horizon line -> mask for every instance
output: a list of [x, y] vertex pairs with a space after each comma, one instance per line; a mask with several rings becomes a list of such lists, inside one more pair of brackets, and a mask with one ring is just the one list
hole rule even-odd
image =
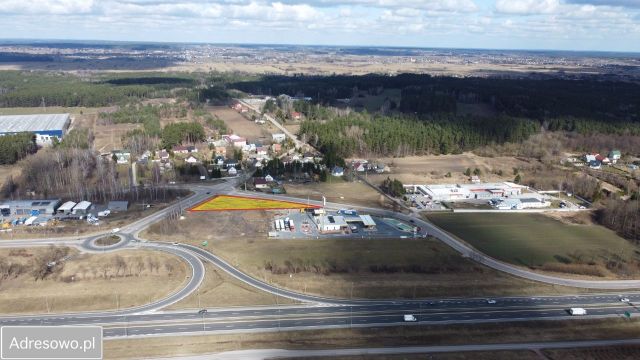
[[367, 44], [363, 45], [345, 44], [315, 44], [283, 43], [219, 42], [187, 42], [165, 41], [139, 40], [117, 40], [95, 39], [73, 39], [51, 38], [8, 38], [0, 37], [0, 45], [7, 45], [7, 42], [27, 42], [58, 43], [71, 42], [82, 44], [98, 43], [131, 44], [155, 44], [178, 45], [210, 45], [219, 46], [223, 45], [248, 46], [284, 46], [307, 47], [319, 47], [368, 48], [407, 49], [426, 50], [463, 50], [486, 51], [550, 52], [589, 53], [602, 53], [633, 54], [640, 55], [640, 50], [636, 51], [618, 50], [589, 50], [567, 49], [535, 48], [494, 48], [468, 47], [408, 46], [386, 45], [375, 45]]

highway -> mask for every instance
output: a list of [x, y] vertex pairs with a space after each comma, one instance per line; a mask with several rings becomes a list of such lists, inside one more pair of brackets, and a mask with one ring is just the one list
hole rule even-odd
[[[268, 196], [234, 190], [235, 183], [224, 181], [214, 185], [194, 184], [189, 186], [193, 194], [173, 205], [124, 227], [117, 233], [123, 241], [107, 248], [95, 246], [94, 241], [105, 234], [95, 234], [84, 238], [44, 239], [2, 241], [1, 247], [47, 246], [52, 243], [76, 247], [89, 252], [114, 251], [137, 248], [168, 252], [184, 259], [192, 268], [191, 276], [182, 288], [161, 300], [133, 308], [117, 310], [66, 314], [49, 314], [0, 317], [0, 325], [103, 325], [105, 338], [129, 336], [159, 336], [207, 332], [267, 331], [345, 327], [386, 326], [404, 324], [442, 324], [576, 318], [567, 313], [569, 307], [585, 307], [588, 311], [586, 318], [623, 316], [624, 312], [638, 313], [635, 303], [640, 303], [640, 293], [617, 293], [571, 296], [510, 297], [494, 298], [495, 303], [490, 303], [484, 298], [423, 299], [415, 300], [400, 299], [380, 300], [338, 299], [299, 293], [274, 286], [249, 276], [209, 251], [191, 245], [148, 242], [138, 237], [140, 231], [171, 213], [183, 210], [216, 194], [246, 194], [286, 200], [300, 200], [282, 196]], [[200, 286], [205, 274], [204, 262], [208, 262], [248, 285], [269, 293], [278, 298], [287, 298], [302, 303], [301, 305], [214, 309], [200, 315], [197, 310], [164, 312], [160, 310], [191, 294]], [[504, 264], [486, 257], [430, 224], [408, 215], [379, 209], [364, 208], [345, 204], [328, 203], [329, 208], [357, 208], [381, 216], [390, 216], [413, 222], [463, 254], [491, 267], [529, 279], [541, 275]], [[613, 282], [576, 280], [557, 278], [543, 279], [549, 281], [577, 281], [588, 288], [594, 283], [602, 289], [627, 289], [640, 281]], [[402, 316], [409, 313], [416, 316], [417, 322], [405, 323]], [[620, 302], [621, 296], [629, 298], [631, 303]]]

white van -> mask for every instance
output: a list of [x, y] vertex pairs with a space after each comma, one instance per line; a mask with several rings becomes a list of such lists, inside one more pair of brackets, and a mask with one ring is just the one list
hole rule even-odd
[[582, 308], [571, 308], [570, 307], [569, 312], [572, 316], [578, 316], [587, 315], [587, 313], [586, 309]]
[[413, 315], [407, 314], [409, 315], [404, 315], [404, 321], [407, 322], [416, 322], [417, 320], [417, 318]]

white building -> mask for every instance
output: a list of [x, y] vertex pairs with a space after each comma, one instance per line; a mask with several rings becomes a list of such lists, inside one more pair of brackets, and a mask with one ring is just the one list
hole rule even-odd
[[18, 115], [0, 116], [0, 136], [26, 132], [34, 134], [37, 146], [51, 145], [54, 139], [61, 141], [66, 133], [71, 122], [70, 114], [34, 114], [32, 115]]
[[71, 201], [67, 201], [58, 208], [57, 211], [58, 214], [62, 214], [66, 215], [70, 214], [73, 209], [77, 204], [76, 202]]
[[274, 133], [276, 134], [272, 134], [272, 138], [274, 142], [280, 143], [286, 140], [286, 135], [283, 133]]
[[523, 191], [527, 187], [510, 182], [503, 182], [501, 183], [456, 184], [422, 185], [406, 185], [405, 188], [412, 189], [414, 193], [419, 193], [434, 200], [441, 201], [458, 201], [478, 199], [490, 199], [494, 198], [516, 196], [521, 195]]
[[81, 201], [74, 207], [72, 213], [76, 215], [86, 215], [92, 207], [92, 203], [88, 201]]
[[334, 216], [331, 215], [327, 216], [317, 216], [316, 221], [317, 227], [319, 231], [324, 233], [329, 232], [339, 232], [348, 228], [348, 225], [343, 216]]

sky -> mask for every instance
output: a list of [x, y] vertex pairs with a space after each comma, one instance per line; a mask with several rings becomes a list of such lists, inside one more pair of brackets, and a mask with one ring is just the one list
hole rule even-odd
[[221, 43], [394, 46], [512, 49], [592, 50], [640, 52], [640, 0], [339, 0], [25, 0], [0, 0], [0, 39], [53, 39]]

